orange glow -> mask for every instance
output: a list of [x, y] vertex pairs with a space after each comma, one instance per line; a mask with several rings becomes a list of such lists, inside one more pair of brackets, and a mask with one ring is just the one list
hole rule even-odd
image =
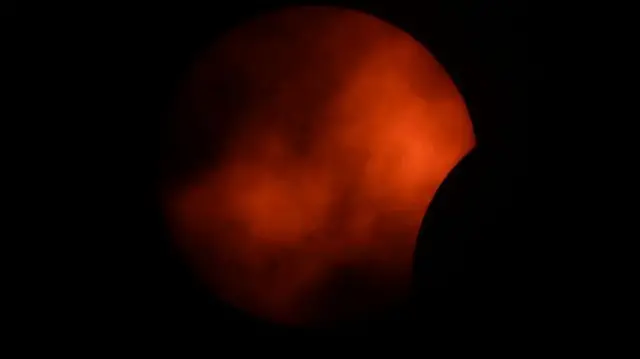
[[237, 28], [220, 40], [197, 62], [186, 85], [179, 113], [180, 126], [210, 139], [211, 147], [202, 149], [211, 157], [167, 189], [167, 211], [176, 239], [217, 295], [233, 305], [259, 317], [286, 324], [313, 325], [361, 316], [377, 311], [405, 297], [410, 283], [413, 249], [422, 218], [435, 191], [451, 169], [474, 145], [472, 126], [462, 98], [445, 72], [428, 51], [403, 31], [361, 12], [323, 7], [299, 7], [268, 14]]

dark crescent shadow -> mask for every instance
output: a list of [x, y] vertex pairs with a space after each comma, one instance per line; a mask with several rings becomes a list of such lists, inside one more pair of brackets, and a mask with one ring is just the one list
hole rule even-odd
[[506, 253], [505, 242], [511, 238], [505, 229], [510, 221], [508, 207], [510, 184], [504, 177], [504, 165], [497, 162], [495, 155], [485, 149], [477, 147], [461, 160], [450, 173], [437, 191], [423, 219], [419, 233], [414, 254], [414, 271], [412, 299], [412, 319], [421, 325], [425, 324], [434, 331], [457, 330], [459, 326], [473, 326], [488, 320], [500, 310], [503, 295], [508, 289], [507, 279], [509, 270], [503, 266]]
[[459, 222], [472, 220], [472, 208], [468, 205], [475, 202], [469, 200], [469, 196], [473, 196], [477, 189], [476, 178], [483, 171], [479, 168], [478, 151], [475, 147], [471, 152], [464, 157], [451, 171], [439, 187], [423, 218], [417, 240], [414, 256], [414, 286], [417, 291], [429, 291], [443, 287], [452, 280], [455, 273], [463, 270], [463, 249], [465, 238], [469, 237], [472, 230], [468, 223]]

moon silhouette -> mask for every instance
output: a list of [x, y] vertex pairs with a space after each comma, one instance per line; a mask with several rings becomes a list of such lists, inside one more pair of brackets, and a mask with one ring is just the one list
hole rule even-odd
[[197, 272], [216, 295], [230, 305], [249, 314], [276, 323], [300, 326], [328, 325], [380, 313], [405, 299], [411, 285], [412, 257], [421, 220], [435, 192], [450, 171], [475, 145], [473, 129], [462, 97], [441, 65], [422, 45], [405, 32], [366, 13], [333, 7], [291, 7], [256, 17], [216, 40], [194, 63], [177, 100], [171, 161], [176, 169], [164, 189], [164, 203], [175, 240]]

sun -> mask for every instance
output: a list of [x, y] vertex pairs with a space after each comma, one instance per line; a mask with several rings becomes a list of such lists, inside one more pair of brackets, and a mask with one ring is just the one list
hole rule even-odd
[[166, 208], [176, 242], [182, 248], [195, 269], [216, 295], [231, 305], [260, 318], [279, 323], [306, 326], [324, 325], [380, 313], [406, 297], [410, 285], [413, 251], [421, 220], [434, 194], [451, 169], [475, 144], [473, 129], [463, 99], [444, 69], [421, 44], [397, 27], [362, 12], [330, 7], [292, 7], [260, 16], [237, 27], [211, 45], [193, 66], [179, 101], [176, 126], [184, 141], [175, 156], [179, 161], [192, 162], [194, 155], [201, 159], [194, 170], [180, 174], [180, 180], [166, 187]]

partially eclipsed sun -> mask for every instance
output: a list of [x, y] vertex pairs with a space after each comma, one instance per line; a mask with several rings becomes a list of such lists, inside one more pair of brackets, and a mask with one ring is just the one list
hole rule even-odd
[[174, 174], [179, 180], [166, 187], [166, 209], [177, 242], [186, 252], [192, 264], [219, 297], [250, 314], [276, 322], [297, 325], [316, 325], [356, 318], [379, 312], [405, 298], [411, 281], [413, 251], [421, 220], [434, 194], [451, 169], [474, 145], [473, 129], [461, 95], [434, 57], [408, 34], [376, 18], [360, 12], [328, 7], [295, 7], [265, 15], [236, 28], [213, 45], [194, 66], [177, 107], [175, 162], [195, 163], [190, 170]]

